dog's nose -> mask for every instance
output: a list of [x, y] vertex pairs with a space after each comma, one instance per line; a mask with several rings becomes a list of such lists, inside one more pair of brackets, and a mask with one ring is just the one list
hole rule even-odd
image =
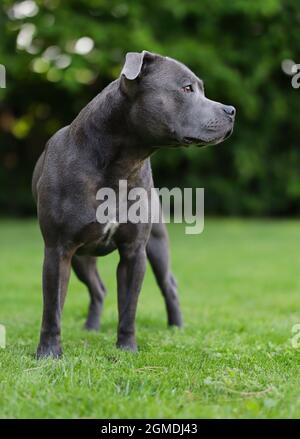
[[224, 112], [229, 115], [233, 117], [235, 116], [236, 111], [235, 107], [227, 105], [224, 105], [223, 108]]

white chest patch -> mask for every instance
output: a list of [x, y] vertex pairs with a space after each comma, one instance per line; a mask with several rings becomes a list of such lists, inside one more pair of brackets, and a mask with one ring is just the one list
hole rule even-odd
[[119, 223], [114, 220], [111, 221], [105, 224], [104, 231], [104, 240], [106, 245], [108, 244], [115, 233], [119, 226]]

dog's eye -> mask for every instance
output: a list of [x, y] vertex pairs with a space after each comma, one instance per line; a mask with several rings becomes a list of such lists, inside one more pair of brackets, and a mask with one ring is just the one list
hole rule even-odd
[[185, 93], [190, 93], [194, 91], [192, 85], [189, 85], [182, 87], [182, 91], [187, 92]]

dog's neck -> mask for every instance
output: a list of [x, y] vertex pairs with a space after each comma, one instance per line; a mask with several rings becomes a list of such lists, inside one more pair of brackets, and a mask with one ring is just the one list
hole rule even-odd
[[81, 149], [85, 148], [85, 153], [91, 152], [95, 158], [97, 166], [105, 170], [113, 168], [114, 170], [118, 169], [119, 178], [126, 178], [137, 173], [141, 169], [148, 158], [156, 149], [139, 137], [137, 133], [130, 129], [130, 124], [128, 120], [129, 112], [127, 97], [121, 92], [119, 79], [110, 84], [85, 107], [74, 120], [70, 126], [70, 132], [75, 142], [79, 139], [78, 143]]

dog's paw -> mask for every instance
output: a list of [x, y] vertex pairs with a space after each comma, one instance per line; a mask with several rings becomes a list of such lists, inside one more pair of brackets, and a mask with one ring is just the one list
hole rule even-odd
[[48, 345], [50, 344], [44, 345], [40, 344], [37, 349], [36, 356], [37, 359], [41, 359], [50, 358], [58, 359], [61, 358], [62, 354], [62, 350], [60, 345], [54, 344], [56, 345]]
[[88, 331], [93, 331], [98, 332], [100, 328], [100, 324], [99, 321], [91, 321], [87, 320], [84, 325], [84, 329]]
[[183, 326], [183, 321], [180, 313], [176, 313], [169, 317], [168, 321], [168, 325], [169, 327], [173, 327], [182, 328]]
[[137, 352], [138, 350], [137, 344], [136, 344], [135, 340], [131, 339], [123, 339], [121, 340], [119, 339], [116, 344], [117, 348], [121, 349], [122, 350], [132, 352]]

